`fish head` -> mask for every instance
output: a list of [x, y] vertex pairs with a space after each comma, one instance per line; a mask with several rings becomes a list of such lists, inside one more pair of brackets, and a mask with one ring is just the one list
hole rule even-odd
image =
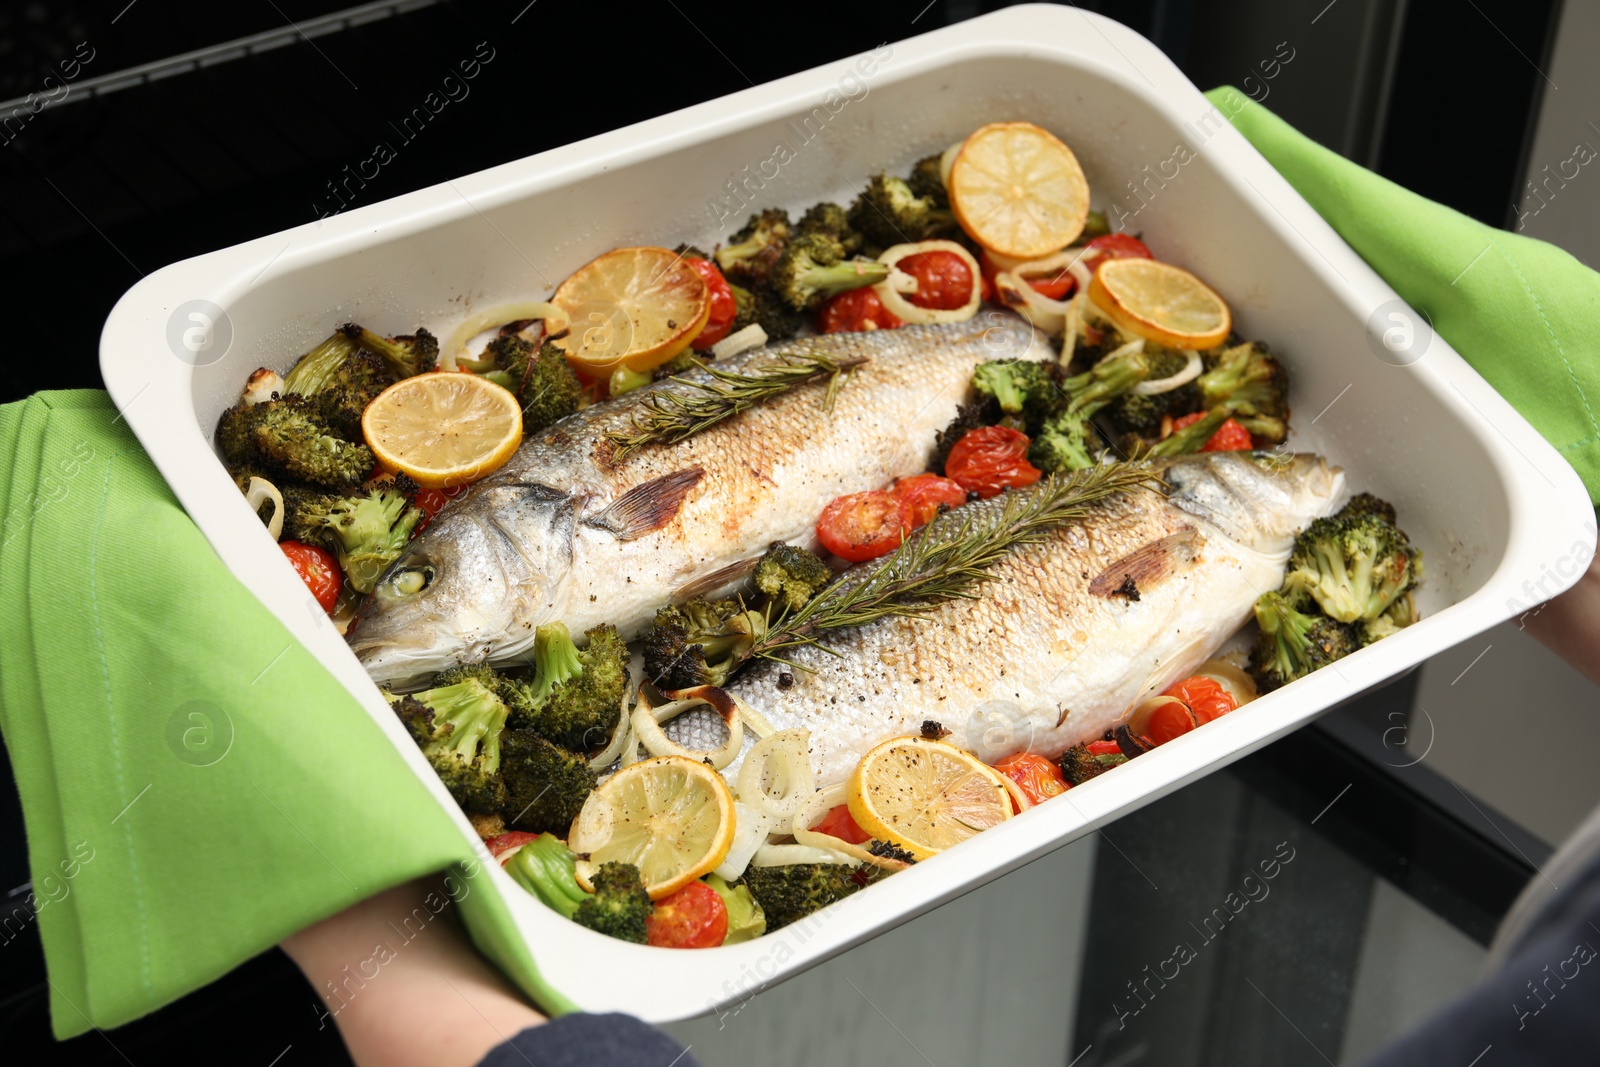
[[483, 484], [448, 506], [387, 570], [354, 617], [346, 641], [374, 681], [397, 690], [417, 689], [434, 673], [463, 663], [505, 662], [531, 647], [535, 627], [560, 616], [571, 564], [574, 503], [569, 495], [540, 485]]
[[1163, 471], [1173, 505], [1208, 522], [1240, 545], [1270, 555], [1287, 555], [1297, 534], [1315, 519], [1331, 512], [1344, 494], [1344, 471], [1329, 465], [1323, 457], [1311, 453], [1215, 452], [1174, 460]]

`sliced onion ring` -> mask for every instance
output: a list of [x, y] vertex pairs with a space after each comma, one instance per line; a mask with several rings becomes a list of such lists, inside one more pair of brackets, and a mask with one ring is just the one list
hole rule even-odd
[[1212, 659], [1207, 661], [1194, 671], [1194, 675], [1207, 677], [1215, 681], [1234, 698], [1237, 706], [1242, 706], [1258, 697], [1257, 685], [1249, 674], [1234, 664], [1222, 659]]
[[1008, 775], [997, 772], [999, 776], [1018, 808], [1018, 814], [1031, 808], [1035, 804], [1018, 783]]
[[716, 874], [728, 881], [734, 881], [742, 875], [756, 852], [767, 843], [769, 834], [774, 824], [772, 819], [760, 813], [741, 801], [736, 800], [734, 805], [735, 817], [735, 833], [733, 842], [723, 861], [715, 870]]
[[745, 756], [738, 775], [737, 796], [742, 803], [773, 820], [791, 819], [815, 792], [815, 778], [809, 755], [810, 732], [802, 729], [790, 729], [773, 734], [758, 741]]
[[[1001, 303], [1015, 311], [1037, 328], [1051, 335], [1063, 332], [1066, 324], [1066, 310], [1071, 302], [1059, 302], [1048, 298], [1012, 272], [1003, 270], [995, 274], [994, 283], [997, 297]], [[1058, 304], [1064, 310], [1058, 311], [1054, 309]]]
[[[669, 702], [653, 709], [643, 698], [629, 716], [634, 735], [652, 756], [677, 755], [708, 762], [715, 769], [720, 770], [730, 764], [742, 749], [744, 737], [744, 722], [732, 698], [720, 689], [709, 685], [668, 692]], [[709, 705], [720, 714], [728, 729], [728, 737], [719, 748], [709, 751], [691, 750], [669, 740], [660, 725], [695, 706]]]
[[710, 350], [714, 359], [724, 359], [748, 350], [766, 346], [769, 337], [760, 323], [752, 323], [714, 343]]
[[798, 844], [841, 853], [861, 862], [891, 870], [901, 870], [909, 865], [904, 861], [876, 855], [861, 845], [846, 841], [835, 836], [811, 829], [829, 810], [847, 802], [845, 786], [837, 785], [816, 792], [795, 815], [792, 824], [792, 834]]
[[758, 867], [770, 867], [817, 863], [844, 864], [854, 866], [858, 863], [855, 857], [831, 849], [797, 844], [767, 844], [760, 847], [751, 858], [749, 866]]
[[622, 756], [624, 746], [631, 735], [631, 718], [628, 706], [628, 696], [626, 688], [620, 702], [619, 719], [608, 743], [602, 751], [590, 760], [590, 768], [595, 771], [603, 771], [607, 769]]
[[270, 501], [274, 504], [273, 514], [267, 522], [267, 530], [275, 541], [281, 536], [284, 519], [285, 507], [281, 493], [274, 484], [266, 479], [253, 475], [249, 480], [245, 494], [246, 500], [253, 511], [258, 511], [263, 502]]
[[1162, 379], [1144, 381], [1134, 386], [1131, 391], [1137, 395], [1151, 396], [1169, 392], [1197, 378], [1202, 372], [1202, 360], [1199, 352], [1195, 350], [1183, 350], [1187, 360], [1185, 366], [1177, 373]]
[[528, 301], [499, 304], [474, 313], [457, 326], [439, 352], [438, 365], [440, 370], [453, 371], [458, 369], [457, 360], [468, 340], [488, 329], [509, 323], [530, 320], [553, 320], [546, 332], [552, 334], [568, 326], [568, 318], [565, 312], [547, 302]]
[[[872, 286], [884, 306], [892, 314], [909, 324], [943, 324], [964, 322], [972, 318], [981, 306], [981, 271], [976, 260], [966, 248], [954, 241], [942, 240], [930, 240], [892, 246], [880, 255], [879, 261], [891, 267], [890, 277]], [[894, 268], [900, 260], [909, 256], [933, 251], [945, 251], [959, 256], [967, 265], [971, 273], [972, 285], [967, 302], [961, 308], [949, 309], [922, 308], [909, 302], [895, 286], [906, 284], [895, 276], [905, 274]]]
[[950, 173], [955, 159], [964, 145], [965, 138], [952, 144], [941, 154], [939, 163], [941, 182], [948, 188]]
[[736, 695], [727, 694], [732, 700], [740, 716], [758, 738], [765, 738], [779, 732], [773, 724], [751, 706]]

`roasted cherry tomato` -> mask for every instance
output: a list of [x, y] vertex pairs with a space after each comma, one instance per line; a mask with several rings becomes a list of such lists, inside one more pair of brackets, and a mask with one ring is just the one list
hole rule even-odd
[[1115, 740], [1095, 740], [1087, 743], [1085, 747], [1089, 754], [1093, 756], [1118, 755], [1123, 754], [1120, 746]]
[[903, 325], [902, 321], [884, 308], [876, 292], [870, 286], [845, 291], [834, 296], [824, 303], [818, 312], [818, 328], [821, 333], [844, 332], [858, 332], [879, 329], [891, 329]]
[[1124, 233], [1112, 233], [1095, 238], [1086, 243], [1087, 252], [1083, 262], [1092, 271], [1104, 260], [1117, 258], [1154, 258], [1149, 248], [1140, 239]]
[[871, 839], [870, 835], [861, 829], [850, 814], [848, 805], [838, 805], [827, 812], [820, 821], [810, 828], [814, 831], [832, 836], [852, 844], [861, 844]]
[[342, 573], [334, 555], [323, 548], [296, 541], [285, 541], [280, 543], [280, 547], [323, 610], [331, 613], [334, 609], [343, 585]]
[[675, 948], [708, 948], [721, 946], [727, 933], [729, 919], [726, 906], [721, 897], [711, 887], [700, 881], [694, 881], [655, 903], [653, 911], [646, 919], [647, 943], [653, 946]]
[[936, 250], [903, 256], [895, 266], [917, 280], [917, 292], [904, 295], [907, 301], [919, 307], [938, 310], [953, 310], [965, 306], [971, 298], [974, 279], [970, 268], [963, 258], [949, 251]]
[[966, 490], [953, 480], [930, 473], [926, 473], [897, 481], [888, 491], [900, 500], [900, 514], [902, 525], [908, 530], [919, 528], [937, 516], [942, 508], [956, 508], [967, 502]]
[[710, 314], [705, 326], [690, 344], [696, 350], [707, 349], [727, 336], [737, 316], [736, 302], [729, 284], [717, 266], [708, 260], [687, 256], [683, 261], [700, 273], [707, 287], [710, 298]]
[[1194, 729], [1201, 721], [1192, 709], [1181, 700], [1173, 699], [1156, 704], [1147, 712], [1136, 711], [1128, 724], [1130, 731], [1147, 744], [1160, 745]]
[[817, 534], [824, 548], [836, 556], [851, 562], [859, 562], [883, 556], [897, 548], [902, 541], [901, 501], [890, 493], [880, 489], [836, 498], [826, 506], [817, 525]]
[[1034, 804], [1038, 804], [1066, 791], [1067, 785], [1058, 765], [1053, 761], [1034, 753], [1020, 753], [1001, 760], [993, 764], [994, 769], [1014, 781]]
[[[1248, 450], [1253, 449], [1253, 440], [1249, 431], [1236, 420], [1230, 417], [1224, 421], [1199, 451], [1204, 452]], [[1180, 417], [1172, 421], [1172, 430], [1176, 432], [1200, 420], [1207, 413], [1203, 411]]]
[[1203, 724], [1236, 709], [1238, 705], [1231, 693], [1215, 680], [1207, 676], [1197, 675], [1175, 683], [1164, 691], [1163, 695], [1176, 697], [1181, 700], [1194, 712], [1197, 719]]
[[1033, 484], [1041, 477], [1041, 472], [1027, 461], [1029, 438], [1019, 431], [1004, 426], [989, 426], [968, 431], [952, 448], [945, 463], [946, 475], [965, 489], [977, 492], [981, 498], [993, 497], [1006, 488], [1018, 488]]
[[504, 866], [519, 848], [539, 837], [539, 834], [534, 833], [511, 831], [486, 840], [485, 845], [494, 859]]

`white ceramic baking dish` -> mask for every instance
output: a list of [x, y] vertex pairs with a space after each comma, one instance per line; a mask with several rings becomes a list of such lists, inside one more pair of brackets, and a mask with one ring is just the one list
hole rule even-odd
[[[823, 197], [847, 202], [869, 173], [898, 170], [988, 121], [1026, 118], [1058, 132], [1077, 150], [1100, 206], [1170, 259], [1196, 271], [1230, 299], [1241, 331], [1281, 350], [1292, 373], [1296, 448], [1320, 450], [1348, 469], [1352, 484], [1393, 500], [1428, 559], [1421, 623], [859, 895], [811, 920], [752, 942], [705, 952], [672, 952], [611, 941], [555, 916], [493, 869], [544, 975], [582, 1005], [668, 1021], [718, 1009], [966, 892], [1289, 732], [1350, 697], [1503, 620], [1536, 599], [1527, 581], [1552, 595], [1582, 572], [1593, 550], [1592, 515], [1579, 479], [1561, 458], [1441, 339], [1388, 349], [1417, 318], [1152, 44], [1118, 24], [1067, 6], [1013, 8], [592, 139], [170, 266], [144, 279], [117, 304], [103, 332], [101, 361], [108, 389], [158, 467], [225, 563], [359, 699], [462, 829], [472, 832], [343, 642], [325, 621], [215, 458], [210, 442], [215, 420], [258, 364], [283, 369], [337, 324], [353, 319], [390, 333], [424, 325], [443, 337], [470, 307], [541, 297], [576, 267], [617, 244], [715, 243], [757, 206], [802, 207]], [[196, 310], [216, 321], [211, 347], [190, 351], [206, 334]]]

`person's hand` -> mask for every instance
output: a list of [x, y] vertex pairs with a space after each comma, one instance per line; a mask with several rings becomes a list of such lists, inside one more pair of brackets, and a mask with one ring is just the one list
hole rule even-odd
[[327, 1016], [335, 1022], [354, 1061], [363, 1067], [468, 1067], [479, 1062], [489, 1050], [543, 1019], [472, 946], [454, 913], [456, 908], [440, 875], [398, 886], [361, 902], [284, 940], [281, 947], [299, 967], [326, 1005]]
[[1585, 573], [1572, 588], [1530, 611], [1523, 620], [1523, 626], [1529, 633], [1595, 684], [1600, 686], [1600, 556], [1596, 556]]

